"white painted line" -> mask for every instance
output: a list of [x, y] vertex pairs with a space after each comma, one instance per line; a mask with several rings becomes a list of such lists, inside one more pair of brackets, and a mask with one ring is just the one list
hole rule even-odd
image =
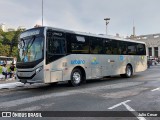
[[[127, 100], [125, 101], [120, 103], [113, 106], [107, 109], [111, 109], [110, 110], [120, 106], [123, 105], [125, 106], [127, 110], [131, 112], [136, 116], [139, 114], [132, 108], [128, 105], [126, 103], [130, 102], [132, 100]], [[147, 120], [143, 117], [137, 117], [138, 120]]]
[[[135, 111], [135, 110], [125, 103], [122, 104], [126, 107], [127, 110], [131, 112], [136, 116], [139, 114]], [[138, 120], [147, 120], [143, 117], [138, 117], [137, 116]]]
[[160, 88], [157, 88], [150, 91], [153, 91], [151, 92], [155, 91], [160, 90]]
[[128, 105], [124, 103], [123, 105], [125, 106], [128, 111], [136, 111]]
[[126, 103], [131, 101], [132, 100], [127, 100], [125, 101], [120, 103], [113, 106], [107, 109], [111, 109], [110, 110], [115, 108]]

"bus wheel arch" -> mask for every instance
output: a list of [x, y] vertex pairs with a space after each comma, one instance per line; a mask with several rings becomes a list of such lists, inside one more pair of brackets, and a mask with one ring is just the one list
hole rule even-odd
[[68, 81], [70, 85], [75, 87], [80, 85], [81, 83], [86, 81], [86, 73], [83, 67], [79, 66], [78, 66], [74, 68], [73, 69], [71, 73], [70, 80]]
[[125, 70], [125, 74], [121, 74], [121, 77], [130, 78], [133, 74], [133, 67], [129, 62], [126, 66]]

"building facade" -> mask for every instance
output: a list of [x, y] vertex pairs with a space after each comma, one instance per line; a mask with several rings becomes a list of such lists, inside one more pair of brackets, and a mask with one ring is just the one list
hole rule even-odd
[[146, 43], [147, 51], [147, 55], [151, 57], [158, 58], [160, 58], [160, 34], [148, 34], [150, 35], [146, 35], [134, 36], [134, 38], [135, 40], [142, 41]]
[[4, 32], [10, 32], [18, 30], [22, 30], [23, 31], [27, 29], [23, 26], [19, 26], [17, 29], [10, 27], [9, 29], [7, 25], [6, 27], [6, 24], [3, 23], [1, 24], [0, 25], [0, 29]]

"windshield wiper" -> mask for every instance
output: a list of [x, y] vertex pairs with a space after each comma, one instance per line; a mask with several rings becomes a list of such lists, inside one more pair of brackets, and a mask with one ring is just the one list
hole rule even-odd
[[[36, 37], [35, 36], [33, 36], [33, 39], [30, 40], [27, 46], [27, 52], [30, 49], [34, 42]], [[32, 43], [30, 44], [30, 42]], [[29, 46], [29, 44], [31, 45]], [[32, 41], [32, 42], [31, 42]]]

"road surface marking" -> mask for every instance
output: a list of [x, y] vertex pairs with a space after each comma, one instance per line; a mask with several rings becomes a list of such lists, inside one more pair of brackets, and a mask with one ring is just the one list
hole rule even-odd
[[157, 88], [150, 91], [153, 91], [151, 92], [155, 91], [160, 90], [160, 88]]
[[[136, 116], [139, 114], [135, 111], [135, 110], [125, 103], [122, 104], [126, 107], [127, 110], [131, 112]], [[138, 117], [137, 116], [138, 120], [147, 120], [143, 117]]]
[[125, 103], [130, 102], [132, 100], [127, 100], [125, 101], [120, 103], [113, 106], [107, 109], [111, 109], [110, 110], [122, 105]]
[[[109, 110], [110, 108], [110, 110], [120, 106], [123, 105], [125, 106], [128, 111], [132, 112], [132, 114], [134, 114], [136, 116], [139, 114], [132, 108], [128, 105], [126, 103], [130, 102], [132, 100], [127, 100], [125, 101], [120, 103], [108, 108]], [[147, 120], [143, 117], [138, 117], [137, 116], [138, 120]]]

